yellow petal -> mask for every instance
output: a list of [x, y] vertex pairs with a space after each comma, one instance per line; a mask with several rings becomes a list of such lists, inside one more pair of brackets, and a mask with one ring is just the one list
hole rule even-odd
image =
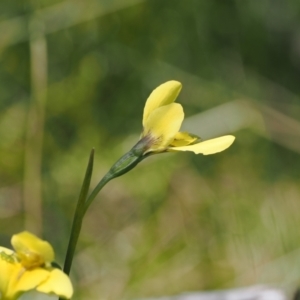
[[154, 110], [146, 121], [144, 127], [143, 136], [148, 136], [152, 143], [149, 149], [145, 153], [149, 152], [162, 151], [166, 149], [174, 138], [174, 137], [179, 130], [184, 117], [183, 109], [181, 105], [176, 103], [172, 103], [158, 108]]
[[30, 268], [39, 266], [46, 262], [50, 262], [54, 261], [54, 252], [52, 246], [47, 242], [38, 238], [38, 237], [26, 231], [24, 231], [18, 234], [13, 235], [11, 242], [17, 254], [21, 260], [21, 262], [26, 268]]
[[9, 286], [6, 295], [8, 299], [15, 297], [15, 296], [27, 291], [34, 289], [49, 277], [49, 271], [45, 269], [39, 268], [31, 270], [27, 270], [19, 263], [15, 265], [15, 266], [13, 274], [11, 276]]
[[8, 255], [10, 255], [14, 253], [14, 251], [10, 249], [3, 247], [0, 246], [0, 253], [4, 253]]
[[194, 135], [190, 134], [186, 132], [178, 132], [175, 136], [173, 141], [171, 142], [170, 146], [174, 147], [183, 146], [189, 145], [194, 143], [201, 140], [200, 139], [200, 138]]
[[169, 146], [168, 151], [191, 151], [195, 153], [196, 154], [202, 153], [204, 155], [208, 155], [220, 152], [226, 149], [234, 142], [235, 138], [234, 136], [228, 135], [229, 136], [224, 136], [209, 140], [199, 143], [193, 145], [178, 147], [170, 147]]
[[73, 289], [72, 284], [68, 276], [60, 270], [58, 269], [53, 269], [50, 274], [50, 275], [46, 281], [41, 284], [37, 287], [37, 291], [39, 291], [48, 294], [55, 294], [55, 295], [69, 299], [71, 298], [73, 293]]
[[149, 116], [153, 111], [159, 107], [173, 103], [177, 97], [182, 87], [181, 83], [177, 81], [169, 81], [163, 84], [162, 84], [155, 89], [150, 95], [147, 100], [144, 108], [143, 121], [143, 126], [145, 126], [145, 124]]
[[15, 253], [11, 250], [0, 246], [0, 295], [2, 295], [2, 297], [5, 297], [7, 293], [8, 285], [9, 287], [9, 282], [15, 269], [16, 263], [14, 258], [12, 255]]

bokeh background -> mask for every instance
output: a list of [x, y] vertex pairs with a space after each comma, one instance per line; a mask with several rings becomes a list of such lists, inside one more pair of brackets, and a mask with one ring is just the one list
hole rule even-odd
[[150, 92], [161, 83], [173, 79], [180, 80], [184, 86], [178, 100], [184, 107], [186, 117], [183, 128], [206, 139], [233, 133], [237, 138], [233, 146], [224, 152], [213, 156], [195, 155], [191, 153], [164, 154], [151, 157], [140, 164], [131, 172], [109, 183], [98, 196], [86, 216], [71, 276], [76, 290], [74, 299], [126, 299], [175, 294], [183, 292], [240, 287], [257, 284], [270, 284], [291, 292], [300, 284], [300, 158], [300, 100], [300, 2], [293, 0], [260, 1], [242, 0], [131, 0], [18, 1], [0, 0], [0, 244], [9, 247], [11, 234], [27, 229], [39, 234], [54, 245], [59, 263], [63, 264], [73, 214], [91, 147], [96, 148], [95, 165], [92, 183], [93, 188], [110, 166], [136, 142], [142, 129], [141, 122], [144, 103]]

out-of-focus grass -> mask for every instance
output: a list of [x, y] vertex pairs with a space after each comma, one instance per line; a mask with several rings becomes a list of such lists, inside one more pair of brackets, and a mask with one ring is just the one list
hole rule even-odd
[[[109, 183], [95, 200], [85, 219], [72, 274], [76, 293], [74, 299], [123, 299], [178, 293], [185, 291], [233, 287], [267, 282], [292, 290], [299, 282], [299, 209], [300, 203], [299, 166], [299, 81], [297, 71], [299, 60], [297, 26], [299, 18], [288, 6], [262, 1], [261, 6], [250, 2], [242, 6], [238, 2], [161, 0], [151, 0], [134, 5], [130, 0], [126, 9], [125, 2], [112, 1], [115, 8], [108, 10], [109, 2], [90, 2], [81, 17], [72, 2], [56, 1], [59, 7], [68, 7], [66, 22], [62, 16], [65, 10], [58, 10], [46, 1], [38, 8], [31, 2], [23, 6], [16, 2], [6, 1], [0, 20], [17, 26], [31, 18], [31, 13], [41, 8], [38, 15], [45, 24], [48, 66], [48, 87], [41, 169], [44, 237], [55, 246], [58, 262], [63, 263], [73, 213], [90, 149], [96, 147], [93, 187], [117, 159], [134, 144], [140, 131], [143, 105], [150, 91], [165, 80], [176, 79], [183, 83], [183, 90], [178, 100], [183, 104], [187, 116], [196, 116], [186, 120], [186, 129], [207, 138], [226, 133], [234, 133], [238, 138], [231, 148], [222, 153], [207, 157], [188, 153], [155, 155], [144, 161], [128, 174]], [[27, 114], [31, 96], [28, 33], [24, 28], [10, 27], [7, 40], [1, 39], [0, 74], [0, 244], [8, 247], [11, 234], [24, 230], [23, 183]], [[56, 15], [58, 22], [55, 26], [50, 22]], [[77, 10], [84, 2], [78, 0]], [[296, 12], [300, 6], [294, 3]]]

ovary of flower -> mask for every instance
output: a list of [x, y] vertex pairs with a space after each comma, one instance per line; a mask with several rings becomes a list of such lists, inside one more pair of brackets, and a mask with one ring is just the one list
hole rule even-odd
[[72, 297], [73, 291], [72, 285], [69, 277], [60, 270], [52, 267], [50, 263], [54, 261], [54, 252], [52, 246], [47, 242], [40, 239], [34, 235], [26, 231], [25, 231], [13, 236], [11, 242], [15, 251], [0, 246], [0, 286], [1, 300], [9, 300], [16, 299], [24, 292], [34, 289], [44, 293], [57, 295], [68, 299]]
[[181, 90], [182, 86], [180, 82], [176, 81], [169, 81], [157, 87], [150, 95], [147, 100], [144, 108], [143, 121], [143, 131], [141, 137], [141, 141], [144, 140], [147, 146], [144, 154], [157, 153], [168, 151], [191, 151], [197, 154], [201, 153], [205, 155], [213, 154], [227, 149], [234, 141], [235, 137], [231, 135], [228, 135], [204, 141], [200, 141], [198, 137], [188, 133], [179, 131], [184, 118], [184, 114], [182, 106], [179, 104], [174, 102]]

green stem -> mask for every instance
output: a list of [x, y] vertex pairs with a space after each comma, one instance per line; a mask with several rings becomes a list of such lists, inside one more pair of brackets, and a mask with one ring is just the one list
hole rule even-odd
[[88, 208], [97, 195], [102, 189], [111, 179], [115, 178], [111, 172], [108, 172], [100, 181], [92, 192], [88, 198], [85, 203], [84, 208], [83, 214], [85, 214]]
[[116, 162], [109, 171], [100, 181], [87, 199], [87, 195], [89, 188], [92, 174], [93, 164], [94, 150], [92, 151], [86, 173], [83, 183], [75, 212], [73, 221], [72, 225], [70, 238], [66, 255], [64, 267], [64, 272], [69, 275], [76, 247], [80, 233], [84, 216], [88, 208], [102, 188], [112, 179], [116, 177], [120, 176], [126, 173], [137, 165], [143, 158], [142, 156], [138, 156], [134, 147], [132, 150], [127, 153]]
[[[91, 153], [90, 158], [83, 183], [75, 212], [67, 251], [65, 261], [64, 267], [64, 271], [68, 276], [71, 269], [72, 263], [74, 256], [76, 247], [80, 233], [84, 216], [87, 210], [97, 195], [106, 184], [112, 179], [122, 175], [126, 173], [132, 169], [141, 161], [148, 155], [143, 155], [147, 141], [142, 139], [127, 153], [123, 156], [113, 165], [109, 171], [100, 181], [94, 189], [88, 198], [87, 197], [88, 190], [89, 190], [93, 167], [94, 149]], [[62, 298], [58, 298], [61, 300]]]
[[81, 229], [83, 217], [83, 215], [76, 209], [72, 225], [71, 234], [69, 242], [65, 260], [64, 268], [64, 272], [68, 275], [69, 275], [71, 268], [74, 255], [79, 236]]
[[87, 196], [89, 190], [92, 173], [93, 169], [94, 153], [94, 149], [92, 149], [89, 160], [85, 175], [78, 200], [76, 208], [72, 225], [71, 233], [65, 260], [64, 268], [64, 272], [69, 275], [77, 243], [81, 228], [83, 218], [84, 214], [84, 206]]

